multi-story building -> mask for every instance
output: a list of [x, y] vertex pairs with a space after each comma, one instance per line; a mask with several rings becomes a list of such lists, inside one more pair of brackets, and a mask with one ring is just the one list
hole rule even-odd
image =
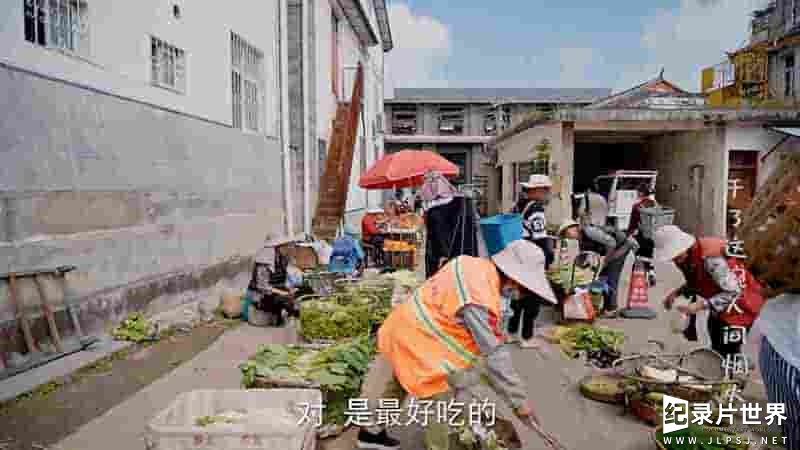
[[[0, 25], [0, 99], [0, 272], [66, 264], [79, 266], [72, 284], [103, 320], [127, 310], [131, 301], [140, 307], [164, 298], [187, 299], [179, 293], [213, 286], [223, 279], [247, 275], [248, 261], [270, 235], [276, 238], [309, 231], [319, 178], [338, 102], [348, 102], [357, 65], [364, 69], [363, 125], [359, 130], [356, 164], [363, 168], [383, 151], [382, 135], [378, 132], [383, 106], [383, 55], [393, 47], [385, 0], [293, 0], [221, 2], [143, 0], [23, 0], [2, 2]], [[13, 316], [4, 286], [0, 286], [0, 320]], [[354, 205], [367, 204], [366, 193], [352, 189], [351, 198]], [[35, 289], [20, 287], [23, 303]], [[175, 275], [192, 282], [173, 283]]]
[[536, 112], [550, 112], [563, 108], [582, 107], [610, 94], [611, 89], [521, 89], [509, 88], [487, 89], [455, 89], [451, 88], [435, 89], [416, 88], [412, 89], [396, 89], [394, 98], [385, 100], [385, 110], [387, 126], [385, 139], [387, 152], [409, 148], [434, 150], [460, 167], [461, 172], [455, 183], [462, 185], [473, 185], [480, 189], [486, 186], [489, 174], [489, 156], [484, 147], [498, 133], [519, 123]]
[[749, 41], [747, 46], [729, 53], [724, 62], [704, 70], [702, 78], [702, 92], [708, 95], [710, 106], [796, 106], [800, 101], [800, 87], [798, 87], [798, 71], [800, 67], [796, 62], [800, 55], [800, 0], [778, 0], [769, 3], [766, 7], [753, 12]]

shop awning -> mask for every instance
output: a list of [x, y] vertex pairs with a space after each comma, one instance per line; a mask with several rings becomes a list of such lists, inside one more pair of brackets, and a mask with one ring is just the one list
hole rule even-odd
[[761, 161], [765, 161], [769, 156], [785, 143], [785, 142], [794, 137], [800, 137], [800, 127], [780, 126], [767, 126], [766, 128], [771, 131], [773, 131], [783, 135], [783, 139], [782, 139], [761, 157]]
[[800, 127], [767, 127], [772, 131], [774, 131], [787, 136], [800, 137]]

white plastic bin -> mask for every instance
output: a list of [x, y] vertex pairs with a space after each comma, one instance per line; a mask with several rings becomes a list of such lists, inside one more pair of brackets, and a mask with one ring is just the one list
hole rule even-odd
[[[145, 441], [147, 450], [269, 450], [315, 450], [316, 446], [315, 419], [300, 425], [304, 403], [314, 406], [322, 405], [322, 393], [315, 389], [254, 389], [250, 390], [205, 390], [193, 391], [182, 394], [166, 409], [157, 415], [147, 426]], [[194, 423], [197, 419], [204, 416], [215, 416], [228, 411], [263, 411], [248, 423], [218, 424], [199, 426]], [[290, 426], [270, 420], [270, 414], [264, 414], [263, 410], [288, 411], [299, 411], [296, 423]]]

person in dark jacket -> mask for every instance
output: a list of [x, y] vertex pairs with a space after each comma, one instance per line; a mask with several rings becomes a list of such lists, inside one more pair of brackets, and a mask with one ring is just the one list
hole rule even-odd
[[[554, 253], [551, 238], [547, 236], [545, 208], [549, 199], [552, 186], [552, 182], [547, 175], [535, 174], [530, 176], [528, 182], [520, 183], [524, 194], [511, 212], [522, 215], [523, 227], [523, 238], [536, 244], [543, 252], [545, 256], [545, 267], [549, 267], [554, 262]], [[515, 312], [509, 321], [509, 334], [512, 341], [516, 341], [521, 338], [520, 346], [524, 348], [535, 348], [536, 344], [532, 340], [534, 332], [534, 322], [539, 313], [542, 300], [532, 294], [511, 305]], [[521, 324], [521, 336], [517, 336]]]
[[267, 313], [269, 317], [268, 326], [279, 327], [286, 325], [285, 316], [298, 317], [299, 312], [295, 306], [292, 298], [282, 295], [287, 292], [280, 289], [286, 281], [287, 272], [286, 271], [288, 262], [286, 258], [277, 248], [279, 244], [274, 241], [269, 243], [257, 253], [249, 285], [247, 290], [247, 294], [256, 308]]
[[653, 258], [653, 253], [654, 245], [652, 240], [644, 237], [638, 231], [641, 224], [641, 208], [651, 208], [657, 206], [653, 190], [650, 184], [644, 183], [637, 188], [639, 197], [637, 202], [633, 206], [628, 228], [627, 232], [629, 236], [633, 236], [637, 241], [639, 245], [639, 255], [646, 258]]

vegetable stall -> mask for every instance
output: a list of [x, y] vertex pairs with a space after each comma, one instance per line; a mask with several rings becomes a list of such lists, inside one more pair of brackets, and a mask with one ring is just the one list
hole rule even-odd
[[320, 438], [336, 437], [345, 431], [347, 400], [359, 396], [376, 352], [376, 344], [371, 332], [379, 326], [390, 312], [392, 304], [402, 300], [406, 294], [421, 284], [413, 273], [402, 271], [362, 279], [344, 279], [336, 281], [334, 292], [327, 295], [309, 295], [298, 298], [300, 313], [298, 331], [305, 343], [282, 345], [275, 344], [261, 346], [257, 353], [241, 365], [242, 383], [245, 388], [295, 388], [318, 389], [322, 392], [325, 408], [323, 412], [323, 426], [316, 431]]

